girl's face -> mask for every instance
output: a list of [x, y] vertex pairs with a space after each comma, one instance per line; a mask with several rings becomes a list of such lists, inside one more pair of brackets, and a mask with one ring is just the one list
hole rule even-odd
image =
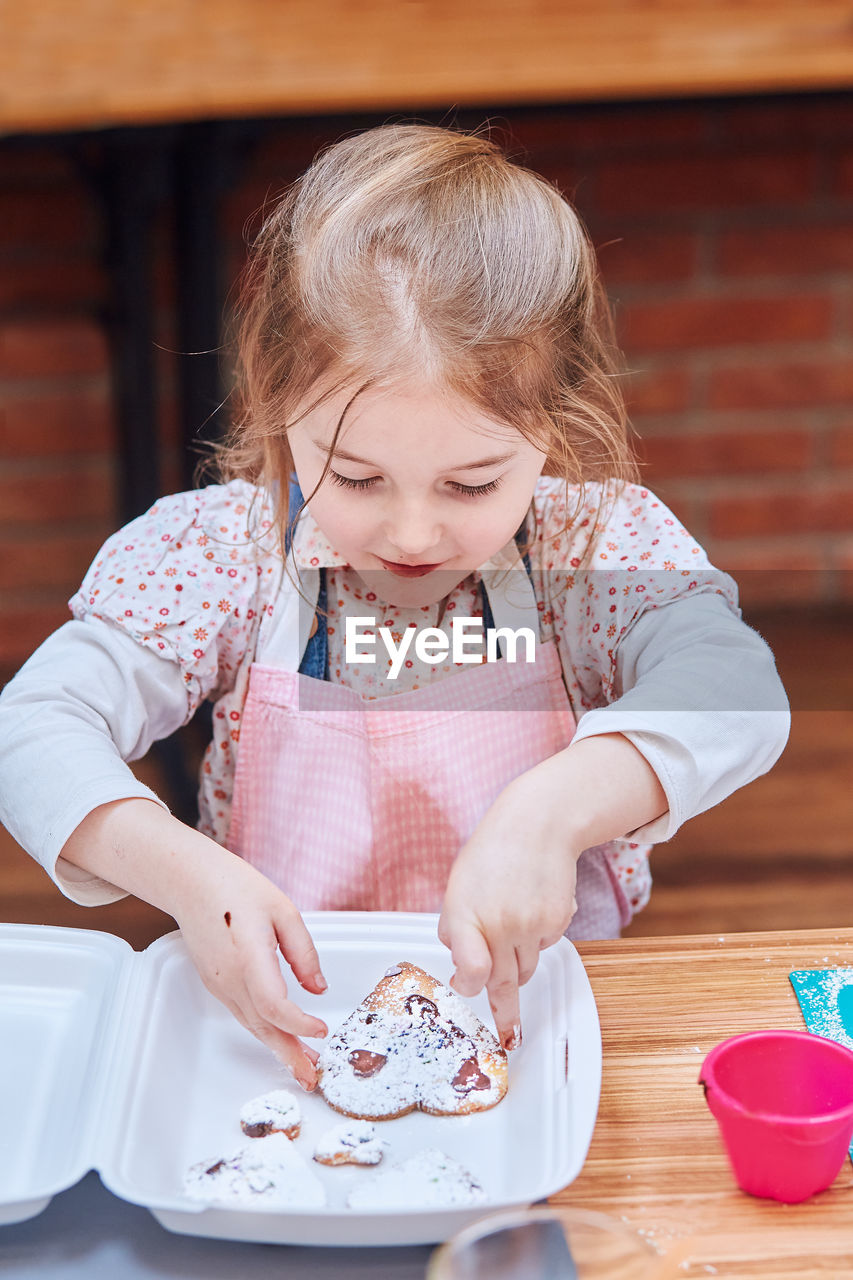
[[[513, 538], [527, 511], [547, 455], [513, 428], [491, 420], [466, 400], [443, 389], [406, 383], [389, 388], [369, 388], [359, 394], [346, 415], [327, 477], [310, 502], [311, 514], [334, 548], [382, 600], [415, 608], [436, 603]], [[355, 388], [351, 387], [329, 398], [289, 430], [288, 438], [301, 491], [307, 498], [320, 480], [337, 423]]]

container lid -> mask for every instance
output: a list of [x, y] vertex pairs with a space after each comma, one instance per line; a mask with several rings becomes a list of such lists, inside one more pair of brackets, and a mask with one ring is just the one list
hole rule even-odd
[[[281, 1066], [205, 989], [177, 932], [159, 939], [141, 954], [108, 933], [37, 926], [0, 925], [0, 1031], [5, 1046], [0, 1121], [9, 1140], [9, 1157], [0, 1176], [0, 1223], [19, 1221], [38, 1213], [54, 1195], [95, 1167], [107, 1187], [123, 1199], [148, 1207], [166, 1228], [188, 1234], [273, 1243], [362, 1245], [435, 1243], [486, 1212], [532, 1203], [568, 1185], [581, 1169], [592, 1136], [601, 1085], [601, 1041], [595, 1002], [579, 957], [567, 939], [543, 952], [534, 978], [521, 990], [524, 1045], [511, 1055], [507, 1098], [490, 1111], [463, 1117], [435, 1117], [419, 1112], [380, 1124], [388, 1162], [397, 1163], [426, 1148], [438, 1148], [467, 1168], [487, 1192], [484, 1205], [353, 1210], [346, 1206], [350, 1189], [377, 1171], [349, 1166], [328, 1169], [310, 1160], [317, 1140], [342, 1119], [319, 1096], [304, 1094]], [[239, 1109], [251, 1098], [281, 1087], [294, 1093], [300, 1104], [303, 1126], [295, 1143], [325, 1188], [327, 1204], [321, 1208], [284, 1210], [236, 1209], [190, 1201], [183, 1191], [184, 1172], [196, 1161], [226, 1157], [247, 1141], [239, 1126]], [[447, 983], [452, 971], [450, 955], [438, 939], [434, 914], [305, 913], [330, 987], [322, 997], [299, 991], [299, 1003], [336, 1029], [392, 963], [408, 959]], [[488, 1025], [491, 1021], [486, 994], [469, 1003]]]

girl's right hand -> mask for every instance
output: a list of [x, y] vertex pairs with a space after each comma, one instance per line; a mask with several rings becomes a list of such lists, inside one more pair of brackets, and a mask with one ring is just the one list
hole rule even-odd
[[62, 847], [62, 859], [166, 911], [177, 921], [194, 964], [207, 988], [290, 1069], [297, 1081], [309, 1091], [317, 1085], [317, 1052], [302, 1043], [298, 1036], [321, 1037], [327, 1034], [325, 1023], [301, 1010], [289, 997], [279, 961], [279, 949], [304, 989], [318, 995], [326, 989], [317, 952], [300, 914], [289, 898], [259, 871], [200, 832], [185, 825], [151, 800], [133, 797], [102, 804], [87, 815]]
[[248, 864], [231, 854], [232, 865], [220, 864], [214, 883], [173, 911], [188, 950], [207, 989], [229, 1009], [238, 1021], [274, 1053], [306, 1091], [315, 1089], [317, 1082], [317, 1051], [302, 1043], [298, 1036], [325, 1037], [328, 1029], [321, 1020], [303, 1011], [289, 998], [278, 958], [279, 949], [303, 988], [320, 995], [326, 988], [317, 951], [298, 910], [284, 893]]

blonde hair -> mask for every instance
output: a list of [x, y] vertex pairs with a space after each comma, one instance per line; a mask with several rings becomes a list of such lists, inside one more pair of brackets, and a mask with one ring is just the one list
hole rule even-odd
[[406, 375], [434, 380], [459, 394], [497, 421], [512, 425], [547, 452], [545, 474], [561, 476], [583, 496], [583, 482], [635, 479], [636, 468], [629, 445], [610, 314], [592, 247], [577, 214], [553, 185], [511, 160], [487, 137], [426, 125], [385, 125], [345, 139], [323, 150], [266, 219], [253, 246], [237, 310], [237, 412], [234, 429], [219, 453], [219, 473], [275, 487], [285, 496], [292, 465], [286, 434], [308, 402], [316, 404], [344, 385], [385, 383]]

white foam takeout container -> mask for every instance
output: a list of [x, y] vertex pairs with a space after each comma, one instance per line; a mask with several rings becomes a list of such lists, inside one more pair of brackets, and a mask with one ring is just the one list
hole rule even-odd
[[[140, 954], [114, 935], [87, 930], [0, 924], [0, 1225], [28, 1219], [94, 1167], [107, 1188], [122, 1199], [147, 1207], [164, 1227], [183, 1234], [257, 1242], [320, 1245], [391, 1245], [436, 1243], [487, 1212], [530, 1204], [561, 1189], [577, 1176], [587, 1153], [597, 1112], [601, 1074], [600, 1030], [592, 992], [576, 950], [565, 939], [542, 954], [535, 976], [521, 992], [524, 1044], [511, 1054], [508, 1096], [493, 1110], [463, 1117], [434, 1117], [418, 1112], [377, 1126], [389, 1145], [384, 1164], [396, 1163], [426, 1147], [436, 1147], [459, 1160], [487, 1192], [487, 1203], [466, 1207], [348, 1210], [345, 1199], [356, 1180], [375, 1177], [377, 1168], [323, 1167], [311, 1159], [317, 1137], [343, 1120], [319, 1096], [304, 1094], [281, 1066], [205, 989], [177, 932], [159, 939]], [[327, 1190], [328, 1205], [317, 1209], [231, 1209], [192, 1201], [183, 1194], [183, 1176], [190, 1163], [229, 1155], [249, 1141], [240, 1130], [238, 1114], [243, 1102], [275, 1088], [288, 1088], [299, 1097], [304, 1121], [297, 1145]], [[438, 942], [433, 914], [305, 913], [330, 989], [320, 998], [305, 993], [285, 970], [299, 1003], [336, 1029], [392, 964], [406, 958], [447, 983], [452, 971], [449, 952]], [[470, 1003], [488, 1025], [492, 1025], [485, 993]]]

